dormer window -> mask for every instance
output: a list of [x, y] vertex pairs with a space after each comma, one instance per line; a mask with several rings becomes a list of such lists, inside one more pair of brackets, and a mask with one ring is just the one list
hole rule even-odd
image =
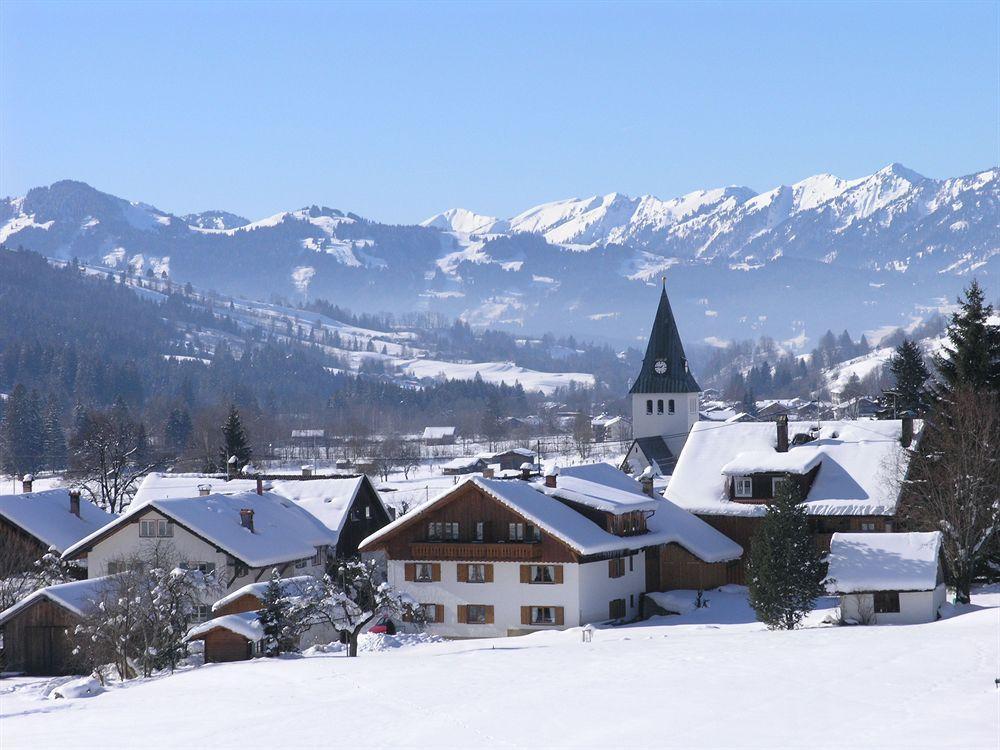
[[752, 498], [753, 495], [752, 480], [751, 476], [739, 476], [734, 478], [734, 496], [740, 498]]

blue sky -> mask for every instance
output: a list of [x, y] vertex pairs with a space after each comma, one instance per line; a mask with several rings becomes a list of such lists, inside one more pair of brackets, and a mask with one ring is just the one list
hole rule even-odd
[[886, 4], [528, 4], [116, 3], [29, 3], [3, 0], [0, 14], [0, 194], [10, 195], [63, 178], [81, 179], [110, 192], [179, 213], [219, 207], [255, 218], [316, 202], [389, 221], [411, 222], [456, 205], [504, 217], [543, 201], [615, 191], [669, 197], [703, 187], [740, 183], [761, 190], [824, 171], [855, 178], [896, 160], [932, 178], [964, 174], [1000, 163], [1000, 3]]

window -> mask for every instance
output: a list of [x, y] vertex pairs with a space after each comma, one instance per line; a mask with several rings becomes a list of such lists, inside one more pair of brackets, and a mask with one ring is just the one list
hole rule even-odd
[[623, 619], [626, 615], [626, 601], [623, 597], [619, 599], [616, 599], [609, 602], [609, 619]]
[[164, 538], [173, 536], [173, 524], [167, 520], [161, 519], [149, 519], [145, 520], [141, 520], [139, 532], [140, 537], [153, 538]]
[[294, 567], [300, 570], [306, 568], [310, 564], [311, 560], [309, 559], [304, 559], [296, 562]]
[[753, 496], [752, 482], [752, 478], [748, 476], [739, 476], [734, 478], [734, 493], [736, 497], [749, 498]]
[[670, 414], [674, 414], [675, 412], [675, 400], [673, 399], [669, 399], [668, 402], [668, 413]]
[[886, 520], [884, 524], [884, 529], [885, 533], [892, 533], [893, 531], [893, 523], [894, 522]]
[[428, 540], [435, 541], [443, 539], [443, 523], [439, 522], [430, 522], [428, 525]]
[[876, 532], [876, 526], [874, 522], [860, 522], [860, 530], [863, 532]]
[[471, 583], [486, 583], [485, 564], [468, 564], [468, 572], [467, 581]]
[[437, 622], [437, 605], [432, 603], [419, 604], [422, 612], [423, 620], [427, 623], [433, 623]]
[[553, 607], [545, 606], [533, 606], [531, 609], [531, 624], [540, 625], [548, 625], [555, 624], [555, 612]]
[[788, 477], [772, 477], [771, 483], [772, 485], [772, 496], [777, 497], [781, 487], [786, 483], [790, 481]]
[[634, 594], [630, 594], [629, 597], [629, 606], [630, 608], [634, 608], [635, 604], [634, 599]]
[[534, 584], [546, 584], [555, 583], [555, 566], [551, 565], [532, 565], [531, 568], [530, 582]]
[[107, 575], [114, 575], [124, 571], [126, 566], [121, 562], [117, 561], [109, 561], [106, 566]]
[[625, 558], [614, 558], [609, 560], [609, 578], [618, 578], [624, 576], [625, 572]]
[[234, 563], [234, 577], [237, 578], [243, 577], [249, 575], [249, 567], [245, 564], [238, 561]]
[[524, 541], [524, 523], [509, 523], [508, 537], [509, 541]]
[[210, 574], [215, 572], [216, 566], [214, 562], [190, 561], [180, 563], [181, 569], [192, 571], [196, 570], [204, 574]]
[[697, 396], [693, 395], [689, 397], [689, 414], [693, 414], [697, 413], [698, 409], [698, 401]]
[[421, 582], [428, 582], [433, 581], [433, 565], [430, 563], [416, 563], [415, 568], [415, 580]]
[[459, 539], [459, 524], [456, 522], [446, 522], [444, 525], [444, 536], [445, 540], [456, 541]]
[[657, 414], [661, 414], [661, 416], [664, 412], [664, 403], [663, 399], [658, 399], [657, 402]]
[[318, 566], [322, 565], [324, 556], [324, 549], [322, 546], [318, 546], [314, 555], [311, 559], [310, 564], [314, 566]]
[[211, 605], [201, 604], [196, 606], [195, 610], [192, 614], [192, 621], [196, 623], [201, 623], [205, 622], [213, 617]]
[[484, 541], [484, 532], [485, 526], [484, 522], [480, 521], [475, 523], [475, 541], [480, 542]]
[[878, 591], [873, 594], [874, 602], [874, 610], [876, 614], [883, 613], [896, 613], [900, 612], [900, 600], [898, 591]]
[[468, 624], [485, 624], [487, 620], [487, 607], [484, 605], [475, 605], [469, 604], [466, 609], [466, 620]]
[[370, 520], [372, 517], [372, 511], [371, 507], [366, 505], [365, 508], [365, 518]]
[[646, 402], [646, 413], [651, 415], [653, 412], [653, 402], [650, 398]]

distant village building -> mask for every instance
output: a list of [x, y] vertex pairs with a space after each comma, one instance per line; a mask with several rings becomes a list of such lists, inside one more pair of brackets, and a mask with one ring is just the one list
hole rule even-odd
[[630, 391], [632, 402], [632, 429], [634, 440], [626, 455], [626, 462], [633, 472], [640, 472], [650, 465], [656, 474], [669, 475], [693, 425], [699, 421], [698, 398], [700, 388], [690, 371], [664, 285], [640, 372]]
[[479, 472], [483, 472], [488, 466], [487, 460], [481, 456], [473, 456], [471, 457], [458, 457], [441, 464], [441, 470], [444, 475], [461, 475]]
[[631, 421], [620, 415], [610, 416], [605, 414], [601, 414], [590, 421], [595, 442], [613, 442], [630, 440], [632, 431]]
[[482, 455], [488, 465], [494, 467], [499, 471], [520, 471], [522, 465], [526, 462], [535, 464], [537, 461], [537, 455], [534, 451], [524, 448], [514, 448], [490, 455], [486, 454]]
[[879, 534], [865, 533], [835, 533], [831, 541], [829, 563], [830, 591], [840, 595], [841, 618], [844, 622], [862, 624], [909, 624], [935, 621], [946, 594], [941, 562], [941, 532]]
[[423, 442], [428, 445], [450, 445], [455, 443], [457, 438], [457, 428], [454, 426], [429, 426], [424, 429], [422, 437]]

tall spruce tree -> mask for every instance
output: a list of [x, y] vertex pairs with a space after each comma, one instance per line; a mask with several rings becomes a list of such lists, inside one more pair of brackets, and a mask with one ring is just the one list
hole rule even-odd
[[9, 473], [22, 474], [34, 472], [42, 468], [44, 461], [44, 431], [38, 396], [35, 391], [30, 392], [21, 384], [17, 384], [6, 401], [3, 419], [0, 423], [0, 468]]
[[273, 569], [262, 599], [262, 605], [258, 615], [263, 630], [262, 647], [265, 656], [274, 657], [291, 648], [286, 633], [289, 624], [288, 619], [281, 580], [277, 569]]
[[896, 416], [904, 411], [909, 411], [921, 416], [924, 412], [926, 407], [926, 397], [925, 384], [930, 374], [924, 362], [920, 347], [911, 339], [906, 339], [896, 348], [894, 356], [889, 360], [889, 369], [895, 380], [894, 395], [887, 398], [888, 403], [895, 406]]
[[811, 536], [800, 489], [794, 481], [778, 482], [777, 492], [752, 540], [748, 568], [749, 602], [757, 614], [758, 619], [772, 629], [794, 629], [806, 614], [813, 609], [816, 599], [823, 594], [826, 569], [822, 554]]
[[235, 406], [231, 406], [226, 421], [222, 427], [223, 443], [220, 451], [223, 465], [228, 466], [229, 459], [233, 456], [237, 457], [238, 468], [243, 466], [250, 462], [252, 451], [238, 411]]
[[48, 401], [43, 420], [43, 439], [44, 461], [46, 468], [53, 470], [65, 469], [68, 464], [68, 454], [66, 438], [61, 421], [61, 411], [57, 400], [53, 397]]
[[165, 443], [168, 449], [177, 453], [181, 453], [189, 446], [193, 430], [193, 425], [190, 415], [186, 409], [176, 408], [169, 413], [164, 430]]
[[973, 280], [962, 299], [957, 300], [962, 308], [952, 316], [943, 353], [934, 357], [934, 363], [938, 372], [937, 395], [945, 397], [959, 389], [966, 388], [976, 391], [1000, 391], [1000, 326], [990, 324], [989, 319], [993, 312], [993, 307], [985, 303], [984, 293], [977, 280]]

